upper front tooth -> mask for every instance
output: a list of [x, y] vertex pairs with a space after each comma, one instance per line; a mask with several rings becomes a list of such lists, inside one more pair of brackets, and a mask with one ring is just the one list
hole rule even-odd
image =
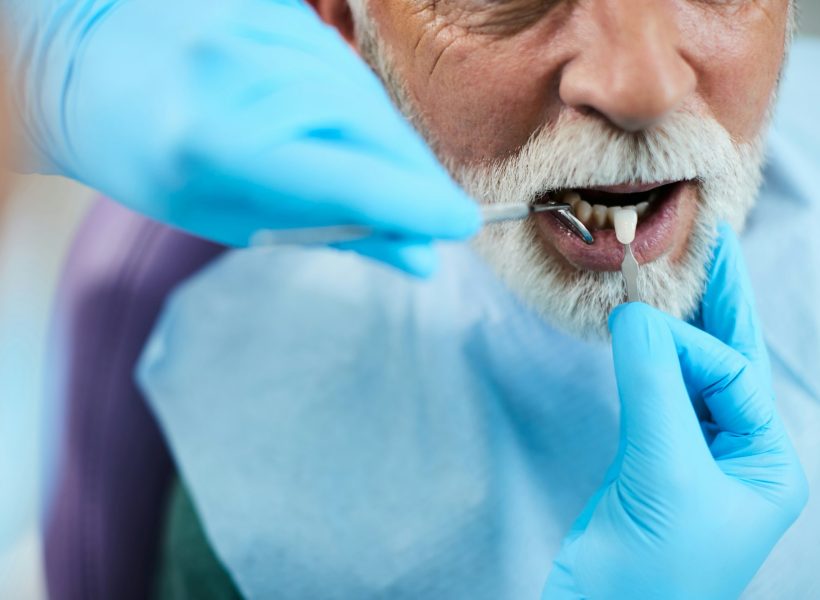
[[584, 200], [580, 200], [574, 207], [574, 211], [578, 219], [582, 221], [586, 225], [588, 225], [593, 212], [593, 206]]
[[595, 204], [592, 208], [593, 215], [592, 216], [594, 225], [598, 228], [602, 228], [606, 225], [608, 213], [608, 210], [606, 206]]

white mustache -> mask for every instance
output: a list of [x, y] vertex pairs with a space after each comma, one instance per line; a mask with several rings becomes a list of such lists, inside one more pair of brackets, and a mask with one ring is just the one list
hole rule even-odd
[[[702, 292], [717, 223], [723, 220], [740, 230], [760, 185], [764, 132], [752, 143], [735, 143], [728, 132], [712, 118], [682, 111], [651, 130], [635, 134], [616, 130], [602, 122], [578, 115], [559, 119], [556, 123], [537, 132], [517, 154], [491, 164], [475, 165], [453, 172], [468, 192], [483, 203], [500, 203], [530, 200], [551, 190], [684, 180], [698, 180], [698, 215], [689, 236], [686, 253], [676, 261], [666, 256], [642, 266], [639, 276], [645, 301], [680, 319], [693, 313]], [[561, 329], [585, 337], [605, 339], [608, 334], [606, 314], [623, 299], [622, 281], [618, 273], [582, 271], [569, 272], [544, 249], [536, 230], [529, 221], [481, 232], [473, 246], [525, 303]]]
[[564, 114], [554, 123], [537, 131], [517, 154], [494, 163], [453, 169], [466, 189], [482, 202], [508, 202], [532, 200], [551, 190], [687, 180], [707, 180], [725, 176], [744, 154], [725, 129], [711, 117], [680, 110], [652, 130], [633, 133], [616, 130], [600, 119]]

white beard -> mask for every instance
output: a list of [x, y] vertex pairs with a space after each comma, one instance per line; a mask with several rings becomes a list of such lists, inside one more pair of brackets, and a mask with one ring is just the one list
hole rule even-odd
[[[517, 203], [532, 200], [549, 190], [592, 187], [626, 183], [698, 180], [698, 212], [683, 256], [673, 262], [667, 255], [640, 268], [638, 284], [645, 302], [677, 317], [686, 319], [694, 313], [703, 292], [719, 221], [724, 221], [740, 231], [760, 188], [763, 159], [763, 132], [751, 143], [737, 143], [711, 115], [679, 111], [651, 130], [635, 133], [623, 132], [594, 117], [570, 117], [564, 112], [557, 122], [536, 132], [520, 151], [508, 158], [489, 164], [460, 166], [440, 151], [435, 136], [413, 105], [404, 84], [376, 30], [363, 0], [351, 0], [360, 50], [384, 83], [397, 106], [422, 134], [458, 183], [480, 203]], [[620, 272], [596, 272], [573, 269], [548, 254], [531, 220], [486, 228], [474, 241], [474, 247], [515, 294], [555, 327], [583, 338], [608, 338], [607, 320], [611, 309], [624, 301], [624, 285]]]
[[[558, 122], [536, 134], [519, 153], [495, 164], [452, 169], [455, 177], [472, 196], [485, 203], [527, 202], [552, 189], [585, 188], [632, 182], [657, 182], [675, 180], [698, 180], [699, 209], [683, 256], [674, 261], [667, 256], [641, 266], [638, 283], [644, 301], [678, 318], [690, 318], [698, 305], [704, 288], [718, 223], [723, 221], [740, 230], [759, 190], [763, 158], [762, 143], [735, 144], [728, 133], [713, 118], [680, 112], [668, 118], [662, 126], [637, 134], [620, 133], [600, 120], [559, 118]], [[607, 321], [610, 311], [625, 300], [624, 284], [620, 272], [598, 272], [575, 269], [548, 254], [532, 220], [488, 227], [474, 240], [474, 247], [513, 291], [552, 325], [584, 338], [607, 338]]]

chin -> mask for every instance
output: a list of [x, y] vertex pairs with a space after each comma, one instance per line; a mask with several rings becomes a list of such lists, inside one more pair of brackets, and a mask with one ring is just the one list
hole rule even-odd
[[[569, 260], [544, 238], [543, 223], [531, 220], [523, 223], [507, 223], [483, 232], [474, 240], [474, 247], [507, 286], [528, 307], [555, 328], [576, 337], [588, 340], [605, 340], [609, 339], [608, 318], [613, 308], [625, 302], [625, 286], [620, 272], [607, 263], [604, 268], [584, 268]], [[696, 214], [683, 233], [669, 239], [683, 239], [681, 247], [669, 247], [652, 261], [641, 264], [638, 283], [643, 301], [677, 318], [688, 319], [695, 314], [705, 287], [708, 269], [716, 239], [718, 219], [716, 215]], [[602, 266], [600, 260], [593, 258], [588, 261], [596, 267]]]

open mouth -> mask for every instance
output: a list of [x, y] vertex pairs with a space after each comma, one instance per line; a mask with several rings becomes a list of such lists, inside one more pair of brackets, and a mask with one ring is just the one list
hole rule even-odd
[[697, 193], [696, 183], [692, 181], [641, 183], [561, 190], [550, 194], [552, 200], [570, 204], [576, 217], [583, 222], [596, 238], [594, 244], [586, 245], [579, 237], [572, 233], [552, 214], [538, 215], [539, 230], [549, 245], [575, 267], [587, 270], [604, 271], [618, 270], [623, 257], [623, 247], [616, 239], [614, 229], [614, 214], [619, 208], [634, 206], [639, 218], [635, 241], [632, 246], [640, 264], [653, 261], [685, 244], [694, 221]]
[[649, 216], [663, 201], [667, 199], [676, 186], [676, 183], [655, 184], [657, 186], [621, 186], [566, 190], [557, 195], [560, 201], [571, 205], [574, 213], [591, 231], [603, 229], [612, 229], [614, 225], [614, 215], [619, 208], [634, 206], [640, 222]]

